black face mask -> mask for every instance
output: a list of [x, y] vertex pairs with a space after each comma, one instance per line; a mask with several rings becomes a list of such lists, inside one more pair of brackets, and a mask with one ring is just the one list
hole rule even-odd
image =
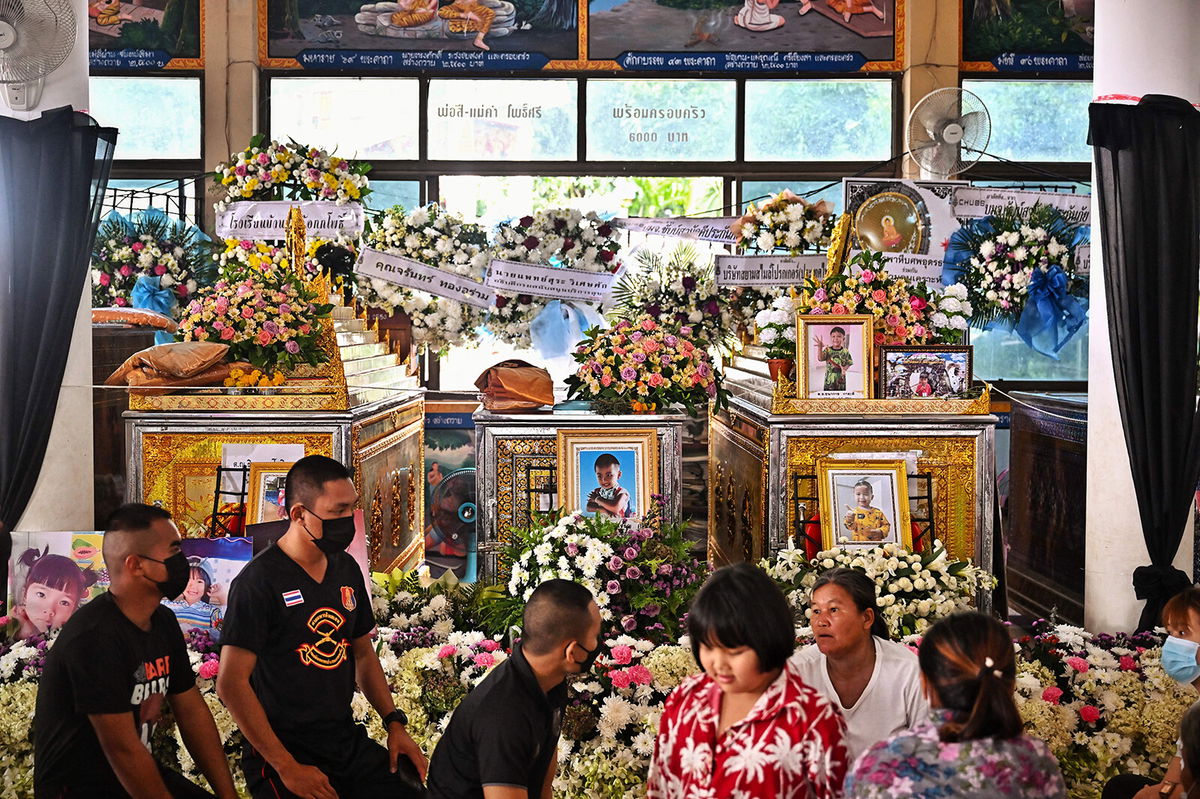
[[597, 646], [592, 650], [586, 649], [580, 642], [576, 641], [576, 645], [582, 650], [587, 653], [585, 659], [581, 662], [576, 662], [580, 669], [580, 674], [586, 674], [591, 670], [601, 651], [602, 645], [598, 642]]
[[154, 581], [164, 598], [173, 600], [180, 596], [188, 584], [190, 576], [190, 565], [186, 555], [180, 552], [162, 560], [143, 555], [138, 556], [142, 558], [163, 564], [166, 568], [167, 574], [166, 581]]
[[306, 508], [307, 512], [322, 521], [323, 537], [318, 539], [302, 524], [305, 530], [309, 534], [317, 548], [327, 555], [345, 551], [355, 536], [355, 524], [353, 515], [328, 519], [324, 519]]

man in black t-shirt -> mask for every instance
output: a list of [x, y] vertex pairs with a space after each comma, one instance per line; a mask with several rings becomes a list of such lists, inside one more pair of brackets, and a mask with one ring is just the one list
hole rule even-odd
[[[305, 456], [288, 473], [284, 489], [290, 526], [278, 541], [255, 557], [233, 581], [223, 627], [218, 692], [248, 742], [242, 763], [250, 793], [256, 797], [313, 797], [317, 799], [424, 796], [425, 758], [405, 728], [407, 718], [397, 709], [370, 637], [375, 625], [370, 596], [357, 563], [344, 551], [354, 536], [354, 509], [359, 497], [344, 465], [324, 456]], [[356, 683], [383, 719], [388, 735], [387, 750], [375, 743], [353, 719], [351, 703]]]
[[601, 614], [588, 589], [568, 580], [549, 580], [536, 588], [525, 607], [521, 642], [509, 659], [499, 665], [460, 703], [433, 754], [429, 775], [429, 792], [432, 799], [551, 799], [562, 710], [566, 699], [566, 676], [588, 672], [600, 651]]
[[213, 717], [197, 688], [181, 630], [172, 612], [159, 602], [164, 597], [176, 597], [186, 585], [190, 567], [180, 548], [180, 535], [165, 509], [131, 503], [120, 507], [108, 518], [102, 552], [110, 577], [110, 590], [81, 607], [68, 621], [48, 653], [39, 686], [33, 728], [36, 797], [210, 797], [209, 793], [156, 763], [149, 748], [164, 702], [168, 702], [190, 753], [220, 797], [231, 799], [237, 796]]

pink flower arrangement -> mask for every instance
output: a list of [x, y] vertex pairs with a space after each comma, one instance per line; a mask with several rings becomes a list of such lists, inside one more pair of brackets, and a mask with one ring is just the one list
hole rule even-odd
[[177, 336], [183, 341], [221, 341], [230, 345], [229, 359], [246, 361], [263, 370], [291, 370], [303, 363], [316, 365], [327, 358], [318, 345], [313, 325], [318, 318], [329, 314], [330, 306], [317, 304], [315, 294], [286, 269], [272, 269], [267, 271], [254, 271], [238, 277], [219, 281], [214, 285], [201, 291], [184, 309]]
[[[709, 353], [687, 341], [694, 331], [686, 326], [672, 332], [648, 316], [630, 320], [622, 320], [609, 330], [594, 328], [586, 333], [587, 338], [575, 349], [574, 357], [579, 366], [576, 374], [568, 378], [569, 396], [592, 400], [601, 412], [627, 413], [631, 410], [646, 410], [680, 404], [693, 416], [707, 410], [710, 400], [715, 400], [718, 407], [723, 406], [725, 394]], [[668, 336], [675, 340], [674, 346], [667, 345]]]

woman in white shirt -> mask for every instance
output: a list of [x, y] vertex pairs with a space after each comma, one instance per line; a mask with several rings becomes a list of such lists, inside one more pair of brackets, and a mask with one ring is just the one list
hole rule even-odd
[[815, 643], [799, 649], [793, 658], [804, 680], [842, 711], [847, 727], [845, 743], [851, 762], [874, 743], [885, 740], [927, 718], [931, 709], [921, 687], [917, 656], [904, 645], [892, 641], [877, 606], [875, 583], [862, 572], [846, 568], [835, 568], [820, 574], [811, 591], [811, 622]]

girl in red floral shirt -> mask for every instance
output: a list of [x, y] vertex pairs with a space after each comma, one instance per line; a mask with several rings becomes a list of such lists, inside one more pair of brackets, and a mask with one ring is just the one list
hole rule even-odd
[[763, 571], [745, 562], [714, 572], [695, 598], [689, 612], [688, 629], [694, 654], [705, 672], [687, 680], [667, 698], [648, 778], [648, 799], [831, 799], [840, 795], [847, 764], [843, 745], [844, 723], [838, 710], [804, 683], [788, 659], [795, 649], [794, 614], [782, 592]]

